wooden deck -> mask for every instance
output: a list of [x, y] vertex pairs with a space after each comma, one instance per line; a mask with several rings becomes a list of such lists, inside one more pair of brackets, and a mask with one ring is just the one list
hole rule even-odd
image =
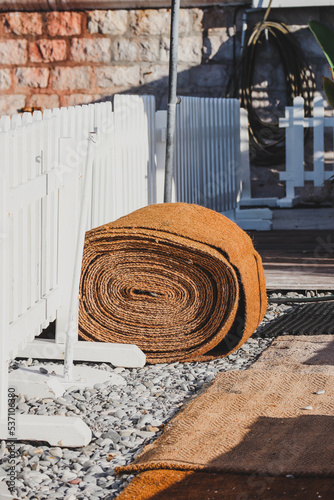
[[267, 289], [298, 290], [334, 290], [334, 230], [291, 230], [276, 230], [264, 232], [252, 231], [248, 232], [253, 240], [254, 245], [262, 258], [264, 267]]
[[252, 236], [255, 247], [262, 257], [265, 273], [267, 289], [272, 290], [334, 290], [334, 207], [326, 208], [314, 208], [273, 209], [273, 230], [264, 232], [252, 231], [247, 232]]

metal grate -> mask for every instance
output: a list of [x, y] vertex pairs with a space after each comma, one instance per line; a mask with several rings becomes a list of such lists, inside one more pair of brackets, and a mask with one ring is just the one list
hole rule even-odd
[[313, 303], [295, 307], [293, 310], [276, 319], [262, 329], [257, 331], [255, 335], [262, 338], [273, 337], [280, 335], [315, 335], [334, 334], [334, 300], [333, 302], [323, 303]]

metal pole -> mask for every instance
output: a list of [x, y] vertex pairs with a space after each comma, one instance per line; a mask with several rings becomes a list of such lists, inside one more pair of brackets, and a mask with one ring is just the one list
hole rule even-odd
[[169, 83], [168, 94], [167, 117], [166, 159], [165, 168], [164, 202], [171, 202], [172, 198], [173, 161], [174, 155], [175, 118], [176, 116], [176, 106], [178, 101], [176, 96], [177, 90], [177, 69], [178, 47], [179, 9], [180, 11], [180, 0], [172, 0], [171, 17], [170, 53], [169, 66]]

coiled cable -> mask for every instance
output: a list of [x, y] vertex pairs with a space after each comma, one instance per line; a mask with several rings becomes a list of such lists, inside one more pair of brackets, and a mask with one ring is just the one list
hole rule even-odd
[[280, 164], [285, 161], [285, 130], [278, 127], [278, 117], [272, 115], [269, 122], [262, 119], [259, 112], [253, 104], [253, 81], [255, 66], [260, 46], [265, 40], [273, 44], [278, 52], [284, 70], [286, 87], [286, 105], [292, 105], [294, 97], [303, 96], [305, 103], [305, 116], [310, 116], [315, 87], [315, 78], [313, 72], [296, 40], [286, 25], [280, 22], [268, 21], [271, 4], [271, 1], [263, 19], [252, 28], [247, 30], [245, 45], [240, 58], [228, 83], [225, 97], [235, 97], [240, 99], [241, 105], [248, 113], [250, 138], [250, 154], [252, 159], [257, 165], [268, 166]]

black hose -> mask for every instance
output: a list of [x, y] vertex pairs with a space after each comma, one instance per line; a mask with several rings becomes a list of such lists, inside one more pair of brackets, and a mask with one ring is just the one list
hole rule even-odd
[[227, 85], [226, 97], [235, 97], [240, 99], [242, 107], [246, 109], [248, 113], [250, 137], [250, 152], [252, 160], [258, 165], [266, 166], [279, 164], [285, 161], [285, 129], [280, 129], [278, 125], [278, 116], [272, 116], [270, 123], [261, 119], [258, 111], [254, 108], [252, 95], [255, 64], [260, 45], [268, 36], [268, 42], [273, 44], [278, 52], [284, 70], [286, 86], [286, 105], [291, 106], [295, 96], [303, 96], [305, 103], [305, 116], [310, 116], [315, 87], [315, 79], [311, 68], [307, 62], [297, 42], [287, 27], [283, 23], [266, 20], [270, 11], [267, 11], [263, 20], [247, 31], [245, 45], [240, 59]]

